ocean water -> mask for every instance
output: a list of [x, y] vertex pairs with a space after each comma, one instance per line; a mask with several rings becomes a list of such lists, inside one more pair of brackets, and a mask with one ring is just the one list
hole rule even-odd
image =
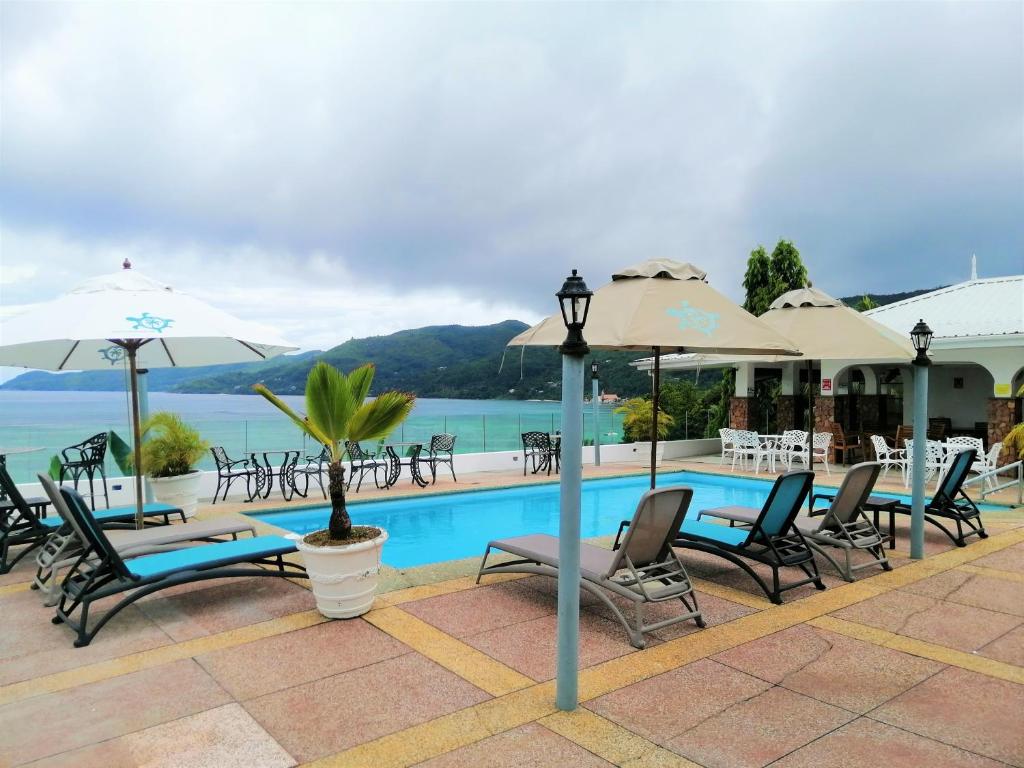
[[[0, 391], [0, 450], [25, 447], [40, 448], [38, 452], [10, 455], [7, 460], [9, 470], [17, 482], [33, 481], [35, 474], [46, 469], [51, 455], [100, 431], [115, 430], [126, 442], [130, 442], [130, 402], [125, 392], [44, 392]], [[463, 453], [519, 449], [522, 431], [552, 431], [560, 429], [560, 404], [556, 402], [431, 399], [418, 399], [413, 412], [392, 437], [402, 441], [429, 441], [431, 435], [445, 431], [457, 435], [456, 452]], [[171, 410], [196, 427], [210, 444], [224, 446], [231, 457], [251, 451], [297, 449], [317, 452], [305, 435], [263, 398], [252, 395], [182, 394], [155, 392], [150, 394], [150, 411]], [[599, 424], [602, 444], [619, 443], [622, 435], [621, 417], [609, 406], [601, 406]], [[590, 439], [594, 433], [592, 410], [588, 405], [584, 415], [584, 435]], [[302, 397], [284, 397], [286, 402], [303, 411]], [[108, 475], [120, 474], [112, 460], [108, 459]], [[212, 458], [206, 457], [199, 468], [213, 469]]]

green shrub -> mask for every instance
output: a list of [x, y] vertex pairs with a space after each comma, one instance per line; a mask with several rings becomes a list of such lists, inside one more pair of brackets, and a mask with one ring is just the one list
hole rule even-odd
[[155, 478], [172, 477], [186, 474], [191, 472], [210, 446], [201, 436], [197, 430], [183, 422], [178, 415], [168, 412], [156, 412], [143, 425], [143, 435], [147, 437], [142, 444], [142, 468], [144, 473]]

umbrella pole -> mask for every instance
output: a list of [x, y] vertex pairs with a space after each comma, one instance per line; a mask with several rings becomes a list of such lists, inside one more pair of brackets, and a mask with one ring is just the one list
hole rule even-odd
[[660, 392], [660, 346], [653, 347], [654, 357], [652, 404], [651, 449], [650, 486], [652, 490], [656, 488], [656, 463], [658, 436], [658, 419]]
[[134, 458], [133, 464], [135, 472], [135, 501], [136, 507], [135, 518], [136, 528], [141, 530], [144, 526], [142, 476], [140, 409], [138, 387], [138, 375], [136, 354], [139, 346], [136, 341], [127, 341], [126, 348], [130, 365], [130, 381], [132, 405], [133, 444]]
[[808, 383], [808, 448], [809, 452], [808, 459], [808, 469], [813, 471], [813, 462], [814, 458], [813, 449], [814, 425], [814, 405], [813, 382], [813, 362], [807, 359], [806, 363]]

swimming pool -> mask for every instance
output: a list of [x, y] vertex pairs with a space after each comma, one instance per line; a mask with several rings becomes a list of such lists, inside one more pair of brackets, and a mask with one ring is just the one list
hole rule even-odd
[[[349, 511], [354, 524], [379, 526], [388, 530], [390, 537], [383, 550], [383, 562], [393, 567], [404, 568], [481, 555], [488, 540], [531, 533], [558, 534], [559, 488], [558, 483], [426, 496], [351, 504]], [[584, 538], [614, 534], [621, 520], [630, 518], [642, 493], [650, 486], [647, 475], [620, 478], [587, 480], [583, 482], [581, 532]], [[659, 487], [686, 485], [695, 489], [691, 511], [726, 505], [761, 506], [767, 497], [772, 481], [684, 472], [659, 475]], [[292, 532], [303, 534], [326, 527], [330, 507], [325, 506], [299, 511], [274, 511], [253, 515], [261, 520]]]

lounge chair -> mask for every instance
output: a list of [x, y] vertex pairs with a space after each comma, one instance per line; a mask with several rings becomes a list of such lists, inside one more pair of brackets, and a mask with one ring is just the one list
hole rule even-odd
[[[763, 507], [748, 528], [740, 528], [708, 522], [700, 519], [701, 515], [713, 515], [731, 509], [705, 510], [693, 518], [684, 520], [674, 546], [701, 551], [721, 557], [739, 566], [751, 576], [773, 603], [782, 604], [781, 592], [812, 582], [819, 589], [824, 589], [812, 551], [800, 530], [795, 526], [794, 521], [812, 486], [814, 473], [805, 470], [789, 472], [778, 477]], [[769, 566], [772, 571], [773, 583], [771, 589], [745, 560], [752, 560]], [[785, 568], [800, 568], [806, 578], [780, 586], [780, 569]]]
[[[976, 535], [983, 539], [988, 537], [981, 520], [980, 511], [973, 501], [964, 492], [963, 485], [973, 465], [977, 459], [977, 452], [971, 448], [957, 453], [942, 479], [935, 494], [926, 504], [924, 510], [926, 521], [938, 528], [959, 547], [966, 546], [966, 537]], [[903, 503], [896, 506], [894, 512], [901, 514], [911, 514], [911, 505]], [[939, 518], [955, 522], [957, 527], [956, 535], [939, 522]]]
[[[884, 571], [892, 568], [884, 553], [884, 544], [887, 538], [880, 533], [865, 513], [864, 505], [870, 495], [881, 469], [879, 462], [864, 462], [854, 466], [848, 471], [837, 493], [815, 494], [811, 497], [809, 518], [796, 518], [795, 525], [812, 549], [827, 559], [847, 581], [855, 581], [854, 571], [879, 565]], [[702, 511], [698, 517], [708, 515], [747, 525], [754, 523], [760, 513], [758, 509], [747, 507], [728, 507]], [[867, 551], [873, 558], [869, 561], [853, 564], [850, 557], [854, 551]], [[818, 510], [813, 507], [818, 499], [831, 501], [830, 506]], [[837, 549], [843, 552], [845, 561], [841, 564], [830, 555]], [[822, 516], [821, 520], [810, 519]]]
[[[205, 521], [192, 521], [186, 524], [153, 526], [139, 530], [132, 529], [110, 530], [105, 534], [122, 557], [135, 556], [176, 549], [199, 541], [214, 542], [224, 535], [236, 540], [242, 532], [255, 537], [255, 528], [243, 518], [222, 517]], [[38, 478], [53, 506], [65, 524], [46, 541], [36, 554], [37, 571], [33, 581], [33, 588], [42, 591], [45, 605], [55, 605], [60, 593], [59, 573], [61, 569], [69, 567], [80, 557], [87, 547], [86, 535], [70, 512], [57, 484], [48, 476], [40, 474]]]
[[[689, 577], [671, 546], [692, 499], [693, 489], [676, 487], [648, 491], [642, 497], [620, 546], [613, 551], [582, 542], [580, 554], [581, 587], [598, 597], [624, 626], [634, 647], [642, 648], [646, 646], [645, 633], [693, 618], [699, 627], [705, 627]], [[536, 534], [488, 542], [476, 581], [490, 573], [531, 573], [557, 577], [559, 566], [559, 539], [546, 534]], [[649, 624], [643, 623], [642, 608], [643, 604], [677, 600], [686, 608], [681, 615]], [[635, 623], [630, 623], [608, 593], [630, 600], [635, 609]], [[492, 550], [506, 552], [522, 559], [487, 566], [487, 560]]]
[[[4, 466], [0, 463], [0, 484], [13, 506], [0, 511], [0, 574], [7, 573], [23, 558], [45, 543], [64, 524], [60, 516], [40, 517], [23, 497]], [[134, 527], [135, 505], [110, 508], [93, 513], [96, 520], [105, 528]], [[179, 508], [164, 504], [145, 504], [143, 510], [148, 525], [169, 523], [171, 517], [178, 516], [185, 522], [184, 512]], [[11, 556], [11, 547], [24, 547], [15, 555]]]
[[[197, 546], [124, 559], [87, 510], [84, 499], [73, 489], [60, 488], [68, 510], [87, 540], [88, 545], [61, 583], [61, 592], [53, 624], [65, 623], [77, 633], [75, 647], [87, 646], [103, 626], [119, 612], [142, 597], [172, 586], [217, 578], [265, 576], [307, 577], [305, 568], [283, 560], [283, 555], [297, 551], [294, 542], [281, 536], [260, 536]], [[109, 607], [90, 630], [88, 624], [88, 613], [92, 602], [123, 594], [120, 601]], [[76, 611], [80, 611], [78, 619], [72, 618]]]

